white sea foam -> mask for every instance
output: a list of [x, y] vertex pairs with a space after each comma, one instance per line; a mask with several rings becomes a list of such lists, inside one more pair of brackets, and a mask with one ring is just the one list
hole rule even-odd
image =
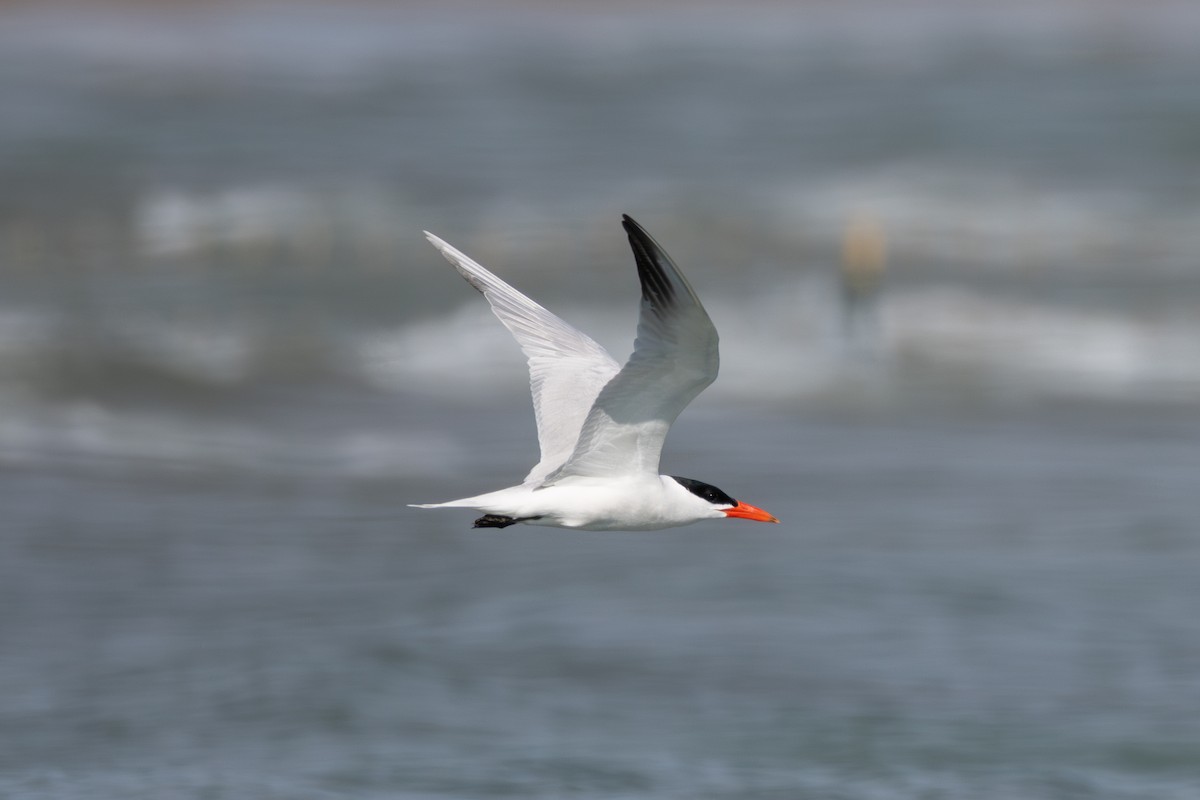
[[1149, 400], [1165, 398], [1200, 399], [1200, 320], [1180, 314], [1144, 317], [993, 298], [959, 289], [941, 289], [896, 295], [882, 306], [885, 347], [895, 357], [913, 355], [950, 369], [986, 372], [995, 384], [1011, 382], [1028, 392], [1081, 397], [1118, 397]]
[[352, 242], [361, 250], [365, 247], [379, 249], [391, 243], [396, 234], [396, 219], [406, 217], [406, 210], [396, 197], [375, 186], [359, 183], [333, 189], [287, 183], [237, 184], [214, 192], [190, 191], [169, 188], [150, 191], [139, 198], [132, 214], [132, 236], [141, 252], [150, 256], [180, 256], [216, 246], [238, 247], [286, 244], [293, 255], [309, 250], [327, 258], [335, 238]]
[[1187, 204], [1166, 205], [1132, 189], [1083, 190], [984, 168], [934, 162], [899, 162], [879, 171], [842, 173], [834, 180], [781, 188], [773, 213], [781, 232], [801, 219], [807, 231], [823, 232], [828, 240], [840, 235], [848, 220], [866, 214], [876, 219], [886, 232], [890, 253], [908, 263], [950, 264], [968, 268], [993, 267], [1012, 273], [1040, 272], [1052, 268], [1078, 270], [1112, 269], [1114, 260], [1127, 265], [1131, 253], [1149, 257], [1159, 268], [1190, 269], [1195, 261], [1185, 256], [1200, 249], [1200, 227], [1195, 224], [1197, 207]]
[[0, 417], [0, 463], [19, 467], [66, 463], [99, 466], [111, 472], [146, 470], [163, 473], [203, 470], [235, 470], [265, 475], [300, 476], [308, 474], [328, 474], [354, 478], [405, 478], [452, 474], [469, 460], [457, 439], [434, 432], [394, 426], [325, 431], [316, 426], [300, 431], [291, 428], [210, 418], [162, 410], [118, 409], [83, 400], [51, 405], [11, 390], [0, 395], [7, 413]]
[[[1200, 400], [1200, 322], [1184, 313], [1140, 316], [1001, 297], [955, 287], [898, 290], [879, 299], [878, 308], [862, 310], [873, 321], [856, 337], [848, 337], [837, 294], [825, 281], [797, 281], [784, 291], [738, 301], [720, 297], [708, 300], [708, 308], [722, 334], [722, 373], [705, 396], [787, 402], [823, 395], [876, 393], [875, 402], [904, 401], [896, 392], [910, 381], [934, 380], [948, 396], [960, 391], [999, 402], [1014, 398], [1065, 397], [1079, 399]], [[527, 381], [518, 349], [484, 306], [473, 304], [445, 316], [365, 338], [357, 350], [361, 372], [368, 381], [393, 390], [461, 396], [497, 386], [516, 391]], [[579, 325], [603, 341], [621, 341], [622, 335], [613, 323], [598, 330]], [[626, 318], [614, 309], [611, 315], [589, 314], [590, 320]], [[610, 347], [619, 361], [628, 354]]]
[[156, 367], [165, 373], [185, 376], [208, 383], [231, 384], [249, 377], [258, 333], [253, 326], [226, 322], [219, 324], [204, 324], [131, 317], [117, 323], [117, 332], [129, 353], [149, 366]]
[[244, 244], [275, 239], [322, 217], [322, 211], [313, 195], [283, 186], [235, 187], [208, 195], [171, 190], [155, 192], [143, 197], [134, 211], [135, 235], [145, 252], [151, 255], [178, 255], [210, 244]]

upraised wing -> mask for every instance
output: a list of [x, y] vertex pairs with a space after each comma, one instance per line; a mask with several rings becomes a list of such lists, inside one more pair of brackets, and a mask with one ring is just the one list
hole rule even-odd
[[528, 360], [531, 387], [541, 458], [524, 480], [525, 484], [540, 484], [548, 474], [562, 465], [574, 450], [584, 421], [600, 391], [621, 368], [601, 345], [497, 277], [485, 268], [433, 234], [424, 232], [428, 239], [472, 286], [484, 295], [496, 316], [514, 336]]
[[667, 254], [632, 218], [622, 217], [635, 258], [642, 291], [641, 309], [634, 351], [625, 366], [602, 388], [583, 424], [573, 452], [562, 467], [547, 478], [550, 482], [566, 476], [609, 476], [639, 474], [658, 474], [660, 455], [667, 432], [679, 413], [705, 388], [715, 380], [719, 369], [718, 334], [695, 292]]

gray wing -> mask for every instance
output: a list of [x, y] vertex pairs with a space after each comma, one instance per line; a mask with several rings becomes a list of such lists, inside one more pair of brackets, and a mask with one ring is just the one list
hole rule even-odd
[[474, 288], [484, 295], [496, 316], [514, 336], [528, 360], [532, 394], [541, 458], [524, 480], [525, 484], [540, 484], [548, 474], [562, 465], [575, 449], [584, 421], [601, 390], [619, 371], [619, 366], [606, 350], [592, 339], [500, 279], [482, 266], [434, 235], [424, 232], [427, 238]]
[[584, 422], [574, 450], [565, 464], [548, 478], [552, 481], [565, 476], [609, 476], [639, 474], [658, 474], [660, 455], [667, 432], [679, 413], [705, 388], [715, 380], [719, 368], [718, 334], [698, 297], [672, 260], [641, 226], [628, 216], [622, 218], [635, 258], [642, 290], [641, 309], [633, 355], [615, 377], [602, 388]]

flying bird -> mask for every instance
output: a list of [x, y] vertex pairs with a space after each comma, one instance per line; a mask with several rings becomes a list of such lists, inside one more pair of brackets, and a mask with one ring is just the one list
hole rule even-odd
[[587, 530], [653, 530], [685, 525], [708, 519], [733, 518], [775, 523], [779, 520], [760, 508], [738, 501], [716, 487], [697, 480], [659, 474], [660, 455], [667, 432], [679, 413], [716, 378], [719, 364], [717, 332], [692, 287], [669, 256], [638, 223], [625, 214], [623, 224], [632, 247], [641, 286], [640, 313], [634, 351], [624, 366], [619, 365], [602, 346], [428, 231], [425, 236], [475, 289], [482, 293], [501, 322], [512, 334], [527, 357], [541, 458], [520, 485], [472, 497], [431, 504], [413, 504], [420, 508], [471, 508], [485, 513], [474, 522], [474, 528], [503, 528], [517, 523]]

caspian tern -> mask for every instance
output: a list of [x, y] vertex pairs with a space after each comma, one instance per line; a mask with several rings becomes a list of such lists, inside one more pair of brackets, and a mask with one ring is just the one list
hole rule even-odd
[[714, 381], [718, 371], [718, 334], [697, 295], [671, 259], [637, 222], [626, 215], [622, 220], [633, 251], [641, 285], [640, 317], [633, 354], [622, 368], [602, 346], [428, 231], [426, 237], [474, 288], [484, 294], [496, 316], [514, 336], [528, 360], [541, 458], [519, 486], [443, 503], [414, 505], [421, 508], [469, 508], [484, 512], [473, 526], [503, 528], [517, 523], [587, 530], [656, 530], [717, 518], [737, 518], [774, 523], [779, 521], [764, 510], [736, 500], [714, 486], [692, 479], [659, 475], [660, 453], [669, 427], [689, 402]]

